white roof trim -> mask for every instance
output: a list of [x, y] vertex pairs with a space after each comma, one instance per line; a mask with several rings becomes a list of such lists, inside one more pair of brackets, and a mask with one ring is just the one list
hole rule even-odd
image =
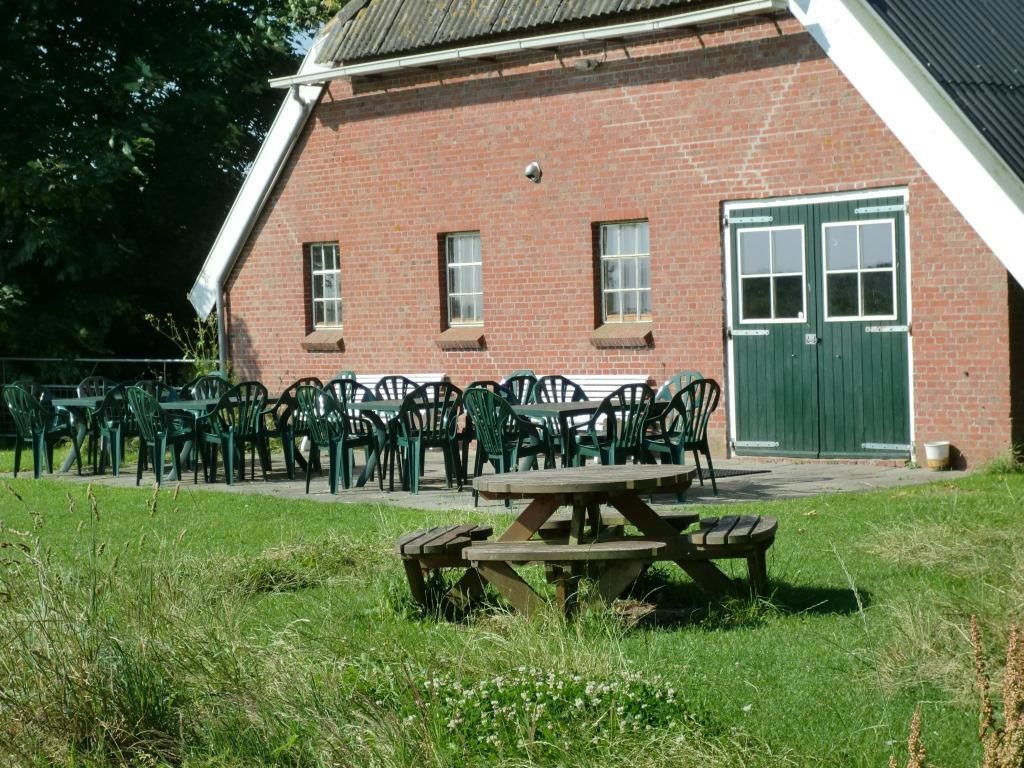
[[620, 23], [564, 32], [546, 34], [407, 55], [385, 59], [329, 68], [318, 74], [299, 74], [270, 80], [271, 87], [284, 87], [355, 76], [377, 74], [412, 68], [530, 50], [555, 48], [580, 43], [633, 36], [659, 31], [719, 21], [744, 15], [779, 11], [785, 8], [786, 0], [738, 0], [729, 5], [682, 13], [649, 20]]
[[[293, 88], [288, 92], [225, 220], [188, 295], [189, 299], [199, 316], [205, 318], [214, 308], [222, 288], [223, 280], [244, 244], [296, 141], [323, 90], [323, 86], [301, 85]], [[314, 61], [322, 38], [307, 53], [299, 70], [300, 73], [312, 74], [325, 68]]]
[[1016, 175], [921, 63], [864, 0], [789, 0], [789, 8], [840, 70], [867, 101], [1019, 283], [1024, 284], [1024, 246], [1020, 237], [1024, 229], [1024, 181]]

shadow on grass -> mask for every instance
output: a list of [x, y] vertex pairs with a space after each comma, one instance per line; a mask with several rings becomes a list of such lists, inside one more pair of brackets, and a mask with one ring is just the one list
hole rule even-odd
[[[850, 615], [866, 608], [872, 602], [870, 593], [831, 586], [799, 586], [776, 580], [770, 581], [768, 594], [756, 596], [749, 593], [745, 580], [736, 580], [734, 593], [713, 600], [692, 581], [679, 579], [658, 569], [651, 569], [642, 575], [628, 592], [610, 608], [627, 627], [660, 628], [694, 627], [711, 630], [747, 629], [763, 625], [771, 620], [795, 615]], [[404, 581], [392, 584], [390, 601], [399, 613], [411, 620], [471, 622], [482, 615], [514, 613], [514, 609], [489, 585], [467, 610], [455, 610], [441, 598], [455, 579], [439, 579], [432, 584], [430, 605], [423, 607], [414, 602]], [[585, 609], [605, 605], [596, 594], [584, 584], [580, 604]], [[550, 590], [542, 589], [541, 594], [550, 597]]]
[[677, 581], [656, 570], [650, 570], [639, 578], [623, 602], [637, 625], [665, 627], [691, 625], [709, 629], [740, 629], [758, 626], [773, 618], [795, 615], [850, 615], [864, 609], [872, 602], [870, 593], [829, 586], [799, 586], [772, 580], [765, 595], [757, 596], [750, 593], [745, 581], [735, 581], [736, 588], [733, 593], [718, 599], [712, 599], [692, 581]]

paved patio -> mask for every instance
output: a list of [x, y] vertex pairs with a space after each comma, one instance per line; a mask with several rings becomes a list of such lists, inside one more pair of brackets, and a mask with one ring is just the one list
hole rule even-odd
[[[686, 495], [686, 503], [717, 504], [812, 496], [824, 493], [863, 491], [938, 481], [963, 476], [962, 472], [935, 472], [919, 468], [819, 461], [784, 462], [716, 459], [716, 469], [719, 473], [719, 495], [714, 497], [709, 480], [701, 487], [697, 481]], [[414, 494], [399, 490], [380, 492], [373, 480], [363, 488], [344, 490], [333, 496], [329, 493], [326, 474], [312, 477], [309, 496], [305, 492], [304, 476], [289, 481], [284, 471], [283, 455], [274, 455], [272, 471], [267, 482], [263, 481], [257, 468], [256, 480], [237, 481], [229, 487], [224, 481], [221, 467], [217, 483], [204, 483], [201, 472], [196, 490], [214, 492], [262, 494], [286, 498], [305, 498], [323, 502], [384, 504], [425, 509], [473, 509], [473, 495], [468, 487], [461, 492], [445, 487], [443, 465], [439, 451], [429, 451], [419, 494]], [[118, 479], [109, 474], [93, 475], [86, 469], [80, 478], [73, 470], [66, 474], [53, 476], [73, 482], [92, 482], [112, 486], [135, 487], [135, 467], [134, 463], [124, 467]], [[505, 511], [504, 502], [481, 499], [478, 508]], [[671, 505], [676, 503], [674, 495], [656, 498], [656, 503]], [[143, 473], [142, 484], [148, 487], [154, 482], [152, 472]], [[186, 473], [185, 485], [192, 488], [191, 473]]]

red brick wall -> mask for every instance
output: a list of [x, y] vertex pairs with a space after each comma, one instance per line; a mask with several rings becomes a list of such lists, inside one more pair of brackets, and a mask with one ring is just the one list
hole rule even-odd
[[[1010, 439], [1007, 273], [877, 116], [793, 20], [778, 23], [759, 21], [649, 38], [582, 52], [603, 64], [588, 72], [570, 66], [581, 52], [539, 53], [490, 65], [470, 64], [429, 72], [413, 71], [370, 82], [335, 82], [310, 121], [228, 281], [229, 354], [236, 373], [262, 379], [272, 391], [307, 373], [328, 377], [339, 371], [445, 371], [458, 385], [525, 367], [541, 373], [639, 373], [660, 381], [679, 369], [695, 369], [724, 381], [723, 254], [719, 221], [723, 201], [900, 186], [909, 187], [916, 440], [951, 439], [972, 466], [1004, 450]], [[592, 226], [595, 222], [646, 217], [650, 223], [654, 341], [650, 349], [598, 349], [589, 342], [595, 315]], [[479, 229], [482, 243], [486, 350], [445, 352], [434, 341], [443, 328], [438, 233]], [[337, 240], [341, 245], [345, 351], [313, 354], [302, 349], [310, 309], [303, 288], [303, 243]], [[544, 167], [541, 185], [525, 180], [522, 169], [534, 159]], [[721, 453], [726, 409], [720, 409], [711, 425]]]

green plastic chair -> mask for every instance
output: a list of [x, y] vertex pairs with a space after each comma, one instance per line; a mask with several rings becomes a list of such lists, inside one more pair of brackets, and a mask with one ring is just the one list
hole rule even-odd
[[[181, 478], [181, 467], [180, 450], [187, 442], [196, 440], [196, 431], [193, 420], [189, 416], [166, 411], [160, 405], [156, 397], [140, 387], [128, 387], [123, 391], [137, 428], [140, 440], [136, 484], [140, 484], [142, 475], [147, 462], [147, 456], [151, 460], [157, 486], [162, 485], [166, 452], [170, 450], [176, 477]], [[197, 464], [193, 464], [193, 483], [197, 482]]]
[[135, 386], [142, 389], [156, 398], [158, 402], [173, 402], [181, 399], [178, 389], [161, 380], [155, 379], [143, 379], [135, 382]]
[[[680, 428], [678, 412], [671, 409], [666, 406], [658, 416], [652, 418], [648, 426], [648, 437], [655, 439], [665, 436], [672, 438], [676, 436]], [[672, 376], [661, 385], [656, 395], [656, 401], [667, 403], [672, 400], [673, 396], [695, 380], [704, 378], [700, 371], [690, 370], [684, 370]]]
[[354, 450], [361, 447], [364, 452], [364, 460], [367, 467], [371, 466], [371, 461], [375, 456], [381, 468], [378, 473], [379, 487], [383, 491], [383, 466], [382, 453], [387, 443], [387, 425], [373, 412], [354, 409], [349, 407], [352, 403], [373, 401], [376, 397], [372, 389], [350, 378], [334, 378], [323, 388], [335, 397], [344, 412], [346, 433], [346, 441], [341, 453], [347, 464], [346, 469], [350, 480], [354, 463]]
[[452, 488], [453, 480], [462, 488], [462, 479], [457, 442], [458, 419], [462, 398], [461, 389], [447, 382], [431, 382], [418, 387], [406, 396], [397, 417], [396, 452], [404, 452], [403, 487], [417, 494], [423, 466], [423, 453], [427, 448], [436, 447], [442, 450], [444, 458], [447, 486]]
[[[478, 444], [475, 460], [473, 477], [480, 477], [485, 459], [490, 462], [497, 474], [518, 470], [521, 458], [532, 457], [536, 467], [536, 455], [545, 454], [545, 468], [554, 467], [554, 455], [550, 435], [545, 428], [517, 415], [507, 398], [486, 388], [470, 386], [463, 394], [463, 402], [468, 417], [472, 419]], [[474, 489], [474, 505], [478, 505], [478, 492]]]
[[502, 385], [508, 389], [515, 398], [517, 403], [522, 404], [526, 404], [534, 401], [535, 395], [534, 391], [538, 380], [532, 373], [514, 373], [502, 381]]
[[[468, 482], [468, 473], [469, 469], [468, 456], [470, 443], [477, 439], [472, 416], [469, 410], [464, 408], [465, 412], [463, 427], [458, 434], [458, 438], [461, 448], [461, 465], [463, 476], [463, 483]], [[492, 380], [478, 380], [470, 383], [466, 389], [481, 388], [488, 390], [513, 404], [519, 404], [520, 402], [512, 390], [503, 383]], [[480, 448], [478, 443], [477, 456], [479, 457]]]
[[677, 373], [665, 381], [658, 390], [655, 398], [660, 401], [670, 401], [675, 394], [680, 391], [693, 381], [704, 378], [700, 372], [695, 370], [685, 370]]
[[403, 399], [418, 386], [413, 380], [401, 375], [389, 375], [380, 378], [374, 387], [374, 393], [377, 400], [399, 400]]
[[223, 374], [217, 373], [202, 376], [196, 379], [188, 389], [187, 394], [183, 391], [178, 393], [184, 398], [199, 400], [210, 400], [219, 398], [232, 387]]
[[68, 411], [55, 409], [47, 402], [42, 402], [21, 386], [9, 385], [4, 387], [3, 396], [15, 424], [16, 433], [14, 467], [14, 477], [20, 472], [21, 456], [24, 443], [29, 443], [32, 449], [34, 477], [38, 479], [41, 474], [42, 465], [45, 460], [48, 474], [53, 472], [53, 447], [63, 438], [71, 439], [77, 460], [78, 471], [81, 475], [81, 457], [75, 429]]
[[635, 461], [643, 457], [645, 433], [650, 408], [654, 398], [654, 391], [645, 384], [638, 383], [621, 386], [607, 396], [585, 424], [575, 429], [573, 463], [578, 467], [586, 457], [597, 457], [603, 465], [622, 464], [631, 456]]
[[215, 481], [218, 449], [223, 452], [227, 485], [233, 484], [236, 461], [239, 471], [239, 479], [245, 479], [245, 450], [247, 446], [251, 449], [252, 463], [251, 477], [255, 479], [255, 459], [258, 452], [264, 481], [270, 464], [269, 447], [263, 421], [268, 396], [266, 388], [260, 382], [247, 381], [230, 388], [221, 397], [216, 407], [210, 412], [197, 420], [198, 439], [208, 454], [204, 459], [204, 465], [209, 468], [207, 478], [209, 482]]
[[717, 485], [707, 437], [707, 426], [712, 413], [717, 409], [720, 399], [720, 386], [714, 379], [695, 379], [674, 395], [668, 406], [668, 411], [675, 416], [676, 430], [648, 436], [644, 442], [644, 450], [652, 454], [659, 453], [663, 455], [663, 463], [684, 464], [686, 451], [693, 452], [699, 479], [703, 487], [704, 481], [699, 454], [703, 454], [706, 459], [714, 493], [717, 496]]
[[296, 463], [304, 473], [306, 469], [306, 460], [296, 446], [296, 440], [308, 437], [308, 428], [305, 421], [305, 414], [299, 409], [295, 395], [300, 386], [324, 387], [321, 380], [314, 376], [299, 378], [283, 391], [275, 404], [264, 411], [264, 433], [268, 438], [276, 437], [281, 440], [288, 479], [294, 479]]
[[97, 458], [99, 474], [103, 473], [107, 457], [109, 456], [113, 475], [117, 478], [124, 453], [125, 437], [137, 433], [137, 428], [125, 394], [126, 388], [122, 385], [117, 385], [106, 392], [103, 400], [90, 414], [90, 421], [96, 432], [98, 443], [97, 455], [93, 454], [93, 470], [97, 473]]
[[[87, 461], [95, 471], [97, 463], [97, 455], [101, 440], [98, 427], [91, 417], [91, 412], [75, 409], [71, 411], [73, 424], [79, 418], [85, 418], [86, 437], [84, 446], [86, 450]], [[116, 382], [106, 377], [100, 376], [91, 376], [82, 380], [76, 388], [78, 398], [93, 397], [101, 397], [116, 386]]]
[[337, 493], [339, 482], [345, 489], [351, 486], [351, 473], [346, 453], [350, 447], [348, 438], [347, 423], [343, 407], [329, 391], [312, 386], [300, 386], [296, 392], [296, 399], [300, 410], [304, 413], [310, 440], [310, 458], [307, 463], [306, 476], [306, 493], [309, 493], [311, 477], [314, 466], [319, 464], [319, 452], [322, 447], [328, 450], [328, 469], [330, 494]]
[[[549, 375], [538, 378], [532, 393], [532, 401], [536, 403], [551, 403], [588, 401], [589, 399], [583, 388], [565, 376], [557, 375]], [[572, 443], [573, 431], [569, 435], [570, 445], [562, 445], [561, 426], [557, 417], [550, 417], [542, 420], [551, 435], [555, 445], [560, 453], [571, 458], [574, 454], [574, 447]], [[569, 425], [574, 428], [583, 423], [582, 419], [573, 419]]]

